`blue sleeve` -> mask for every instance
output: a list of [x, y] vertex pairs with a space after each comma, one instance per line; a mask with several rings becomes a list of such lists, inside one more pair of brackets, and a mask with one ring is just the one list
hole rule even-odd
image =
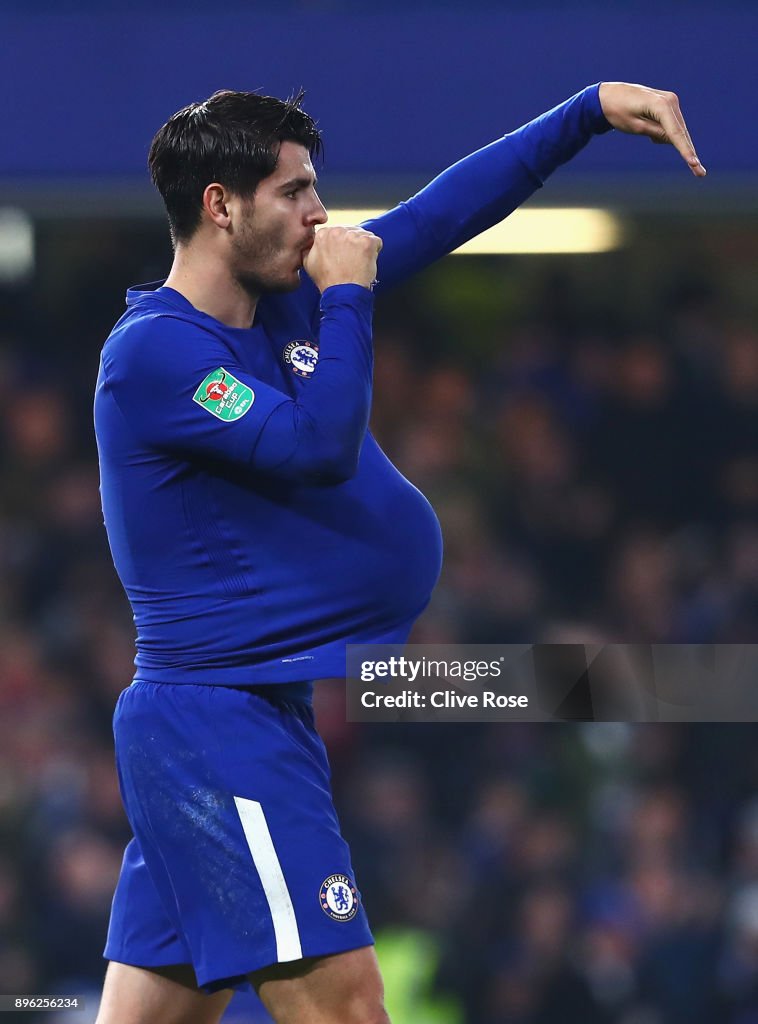
[[372, 360], [371, 326], [373, 298], [369, 290], [356, 285], [340, 285], [327, 289], [321, 298], [320, 357], [312, 375], [294, 399], [253, 376], [236, 361], [222, 340], [193, 322], [165, 315], [143, 319], [111, 339], [103, 353], [103, 387], [108, 388], [123, 418], [144, 447], [188, 460], [220, 460], [281, 478], [303, 482], [338, 483], [354, 475], [367, 427], [371, 400]]
[[611, 130], [600, 105], [599, 88], [598, 84], [587, 88], [534, 120], [452, 165], [416, 195], [383, 215], [362, 225], [382, 238], [384, 244], [378, 260], [378, 289], [392, 285], [408, 277], [505, 218], [539, 188], [551, 173], [578, 153], [594, 135]]
[[373, 369], [372, 326], [373, 298], [370, 290], [353, 283], [328, 287], [320, 298], [319, 361], [297, 401], [288, 401], [275, 408], [260, 434], [254, 452], [254, 464], [261, 469], [287, 479], [315, 479], [324, 482], [340, 482], [353, 476], [357, 469], [359, 454], [368, 426], [371, 405]]

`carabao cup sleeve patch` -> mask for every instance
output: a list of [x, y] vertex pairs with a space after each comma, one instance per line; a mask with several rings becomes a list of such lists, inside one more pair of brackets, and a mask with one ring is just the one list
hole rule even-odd
[[245, 415], [253, 405], [255, 394], [252, 389], [221, 366], [207, 375], [193, 395], [193, 400], [212, 415], [224, 421], [234, 421]]

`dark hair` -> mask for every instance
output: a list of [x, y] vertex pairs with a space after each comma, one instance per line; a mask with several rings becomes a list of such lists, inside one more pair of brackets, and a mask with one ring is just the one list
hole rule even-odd
[[151, 144], [148, 163], [152, 180], [165, 201], [173, 243], [189, 240], [200, 223], [203, 193], [208, 184], [217, 181], [238, 195], [252, 194], [260, 182], [275, 170], [281, 141], [293, 141], [306, 147], [312, 157], [322, 155], [322, 140], [314, 120], [299, 107], [305, 92], [301, 89], [296, 95], [284, 100], [255, 93], [220, 90], [204, 101], [191, 104], [175, 113], [156, 134]]

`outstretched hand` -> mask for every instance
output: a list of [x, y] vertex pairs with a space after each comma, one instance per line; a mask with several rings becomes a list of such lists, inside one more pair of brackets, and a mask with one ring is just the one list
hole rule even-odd
[[697, 155], [680, 109], [678, 98], [675, 93], [653, 89], [639, 85], [617, 82], [605, 82], [600, 85], [599, 96], [604, 115], [612, 127], [626, 133], [647, 135], [654, 143], [674, 145], [695, 176], [704, 177], [706, 172]]

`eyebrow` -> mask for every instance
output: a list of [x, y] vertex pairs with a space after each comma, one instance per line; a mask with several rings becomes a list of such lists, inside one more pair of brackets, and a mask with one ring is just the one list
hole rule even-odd
[[311, 186], [315, 187], [318, 181], [317, 176], [311, 177], [299, 177], [291, 179], [280, 186], [280, 190], [290, 190], [296, 187], [301, 188]]

